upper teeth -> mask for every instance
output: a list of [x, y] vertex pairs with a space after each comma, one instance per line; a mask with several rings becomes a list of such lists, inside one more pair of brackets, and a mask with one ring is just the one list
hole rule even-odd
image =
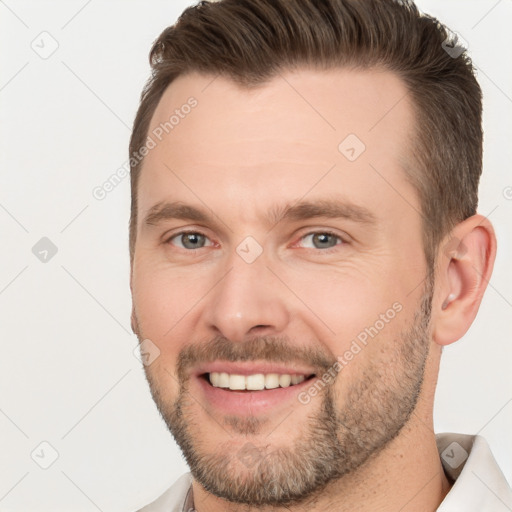
[[215, 387], [228, 388], [231, 390], [255, 390], [272, 389], [280, 387], [286, 387], [300, 383], [305, 380], [305, 375], [277, 374], [262, 374], [244, 375], [230, 374], [223, 372], [211, 372], [209, 376], [210, 383]]

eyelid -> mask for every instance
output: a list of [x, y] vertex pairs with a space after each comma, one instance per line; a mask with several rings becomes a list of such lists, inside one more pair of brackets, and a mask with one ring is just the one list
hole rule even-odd
[[[209, 240], [210, 240], [211, 244], [204, 247], [208, 247], [216, 244], [210, 239], [210, 237], [200, 230], [196, 229], [185, 229], [174, 233], [169, 235], [169, 234], [165, 235], [163, 243], [166, 244], [170, 244], [172, 239], [188, 234], [195, 234], [200, 235], [204, 237]], [[204, 248], [203, 247], [196, 249], [188, 249], [181, 247], [177, 248], [190, 252]]]
[[339, 239], [342, 243], [337, 243], [335, 246], [323, 249], [311, 248], [304, 248], [307, 249], [314, 250], [318, 252], [327, 253], [339, 249], [340, 247], [349, 243], [349, 239], [348, 235], [339, 233], [331, 229], [327, 228], [314, 228], [300, 235], [298, 241], [293, 243], [292, 247], [297, 246], [302, 240], [308, 236], [318, 234], [323, 234], [330, 235], [334, 237]]
[[[291, 247], [295, 247], [301, 241], [308, 236], [316, 234], [325, 234], [333, 236], [339, 239], [342, 243], [337, 243], [335, 246], [323, 249], [311, 248], [306, 248], [320, 252], [327, 253], [337, 249], [338, 248], [349, 243], [349, 236], [344, 233], [342, 234], [335, 231], [329, 228], [308, 228], [309, 231], [302, 233], [299, 237], [297, 241], [293, 243]], [[191, 252], [216, 245], [216, 243], [200, 229], [187, 228], [189, 229], [184, 229], [172, 234], [164, 236], [164, 244], [168, 244], [175, 238], [189, 233], [194, 234], [201, 235], [211, 242], [211, 244], [197, 249], [189, 249], [178, 247], [180, 249]]]

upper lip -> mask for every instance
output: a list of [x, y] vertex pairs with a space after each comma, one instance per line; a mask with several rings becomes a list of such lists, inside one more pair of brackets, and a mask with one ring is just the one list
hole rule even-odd
[[303, 364], [286, 363], [256, 362], [247, 361], [237, 362], [231, 362], [218, 360], [200, 365], [195, 369], [194, 374], [197, 376], [208, 373], [217, 372], [222, 372], [239, 375], [268, 374], [284, 374], [309, 376], [316, 373], [313, 368], [304, 366]]

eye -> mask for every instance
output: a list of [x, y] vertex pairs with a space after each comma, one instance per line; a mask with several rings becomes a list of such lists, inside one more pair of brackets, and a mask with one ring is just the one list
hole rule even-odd
[[[167, 244], [171, 244], [183, 249], [191, 251], [208, 246], [212, 246], [213, 244], [206, 235], [196, 231], [182, 231], [173, 235], [164, 242]], [[338, 245], [345, 245], [345, 241], [338, 235], [334, 233], [326, 231], [318, 231], [309, 233], [301, 237], [300, 242], [309, 241], [313, 244], [313, 249], [319, 249], [327, 253], [334, 251]]]
[[[170, 243], [184, 249], [189, 250], [199, 249], [211, 244], [205, 244], [209, 239], [204, 234], [194, 231], [183, 231], [173, 235], [165, 243]], [[171, 242], [175, 240], [178, 242]]]
[[321, 249], [325, 252], [330, 252], [335, 249], [337, 245], [342, 245], [346, 242], [338, 235], [330, 232], [319, 231], [307, 234], [301, 237], [301, 241], [310, 240], [313, 245], [313, 249]]

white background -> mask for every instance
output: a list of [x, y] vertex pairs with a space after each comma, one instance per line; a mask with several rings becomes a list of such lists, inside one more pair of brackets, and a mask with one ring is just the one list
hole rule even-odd
[[[128, 253], [129, 177], [102, 201], [93, 198], [92, 189], [105, 181], [126, 161], [130, 129], [149, 68], [147, 57], [151, 44], [164, 28], [173, 23], [190, 1], [114, 2], [95, 0], [40, 2], [6, 0], [0, 2], [1, 71], [0, 80], [1, 121], [0, 218], [0, 322], [2, 353], [0, 360], [0, 511], [132, 511], [155, 498], [187, 469], [150, 396], [140, 363], [132, 353], [137, 341], [130, 328], [129, 258]], [[423, 0], [419, 7], [444, 21], [467, 40], [484, 93], [485, 163], [479, 212], [489, 216], [497, 231], [499, 247], [495, 270], [476, 322], [462, 340], [444, 349], [435, 408], [436, 432], [450, 431], [484, 435], [508, 479], [512, 483], [512, 271], [512, 202], [503, 191], [512, 185], [511, 167], [512, 103], [512, 0], [470, 1]], [[59, 453], [57, 461], [44, 470], [29, 455], [45, 440]], [[31, 248], [43, 237], [48, 237], [59, 250], [46, 264], [35, 257]], [[30, 46], [45, 37], [45, 48], [51, 48], [52, 40], [39, 34], [46, 30], [59, 45], [54, 54], [43, 60]], [[51, 449], [43, 447], [42, 460], [51, 456]]]

